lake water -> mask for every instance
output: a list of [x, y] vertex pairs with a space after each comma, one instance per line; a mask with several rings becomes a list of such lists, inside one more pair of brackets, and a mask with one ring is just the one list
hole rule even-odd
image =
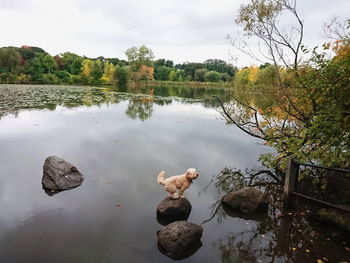
[[[258, 141], [244, 134], [234, 126], [226, 126], [217, 110], [217, 102], [209, 94], [216, 94], [229, 101], [223, 90], [181, 87], [131, 87], [118, 90], [98, 87], [30, 86], [0, 85], [0, 262], [174, 262], [158, 250], [156, 232], [164, 227], [156, 220], [156, 207], [167, 194], [161, 186], [156, 183], [157, 174], [164, 169], [168, 175], [179, 174], [193, 166], [201, 175], [185, 193], [193, 208], [188, 221], [198, 224], [211, 217], [212, 206], [220, 196], [214, 186], [202, 191], [211, 179], [212, 175], [217, 174], [225, 167], [250, 168], [257, 166], [259, 154], [269, 151]], [[213, 219], [203, 225], [202, 248], [182, 262], [260, 262], [292, 262], [297, 258], [302, 262], [329, 255], [320, 246], [320, 254], [301, 253], [298, 257], [290, 248], [294, 243], [289, 243], [283, 248], [276, 239], [273, 227], [263, 229], [260, 221], [231, 217], [219, 212]], [[45, 157], [55, 155], [65, 159], [78, 167], [85, 180], [80, 187], [51, 196], [47, 195], [41, 186], [42, 168]], [[336, 251], [347, 245], [333, 242], [328, 246]], [[322, 240], [330, 242], [326, 234]]]

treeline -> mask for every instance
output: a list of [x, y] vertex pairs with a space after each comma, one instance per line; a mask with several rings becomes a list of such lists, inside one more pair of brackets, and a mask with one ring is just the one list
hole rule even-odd
[[[286, 69], [287, 68], [279, 67], [276, 72], [276, 67], [270, 63], [266, 63], [259, 66], [253, 66], [245, 67], [237, 71], [235, 76], [234, 83], [236, 87], [246, 88], [251, 87], [255, 88], [259, 87], [266, 87], [270, 88], [279, 86], [278, 81], [279, 76], [283, 82], [288, 82], [288, 78], [294, 78], [291, 76], [291, 72]], [[278, 70], [278, 75], [277, 73]]]
[[175, 64], [170, 60], [162, 59], [154, 60], [154, 56], [152, 50], [144, 46], [130, 48], [125, 52], [127, 60], [115, 58], [106, 58], [104, 57], [90, 58], [67, 52], [54, 56], [52, 56], [39, 47], [23, 46], [21, 47], [6, 47], [0, 48], [0, 83], [12, 83], [19, 84], [23, 83], [56, 84], [90, 84], [94, 85], [105, 84], [124, 84], [129, 81], [155, 80], [164, 81], [178, 81], [183, 82], [187, 81], [208, 82], [227, 82], [233, 80], [237, 69], [231, 65], [222, 60], [216, 59], [209, 59], [202, 63], [189, 63]]
[[209, 82], [216, 82], [225, 81], [223, 82], [231, 81], [234, 77], [237, 68], [233, 66], [226, 63], [225, 61], [217, 59], [209, 59], [202, 63], [186, 63], [174, 65], [172, 61], [163, 59], [159, 59], [154, 62], [154, 75], [156, 80], [171, 81], [186, 81]]

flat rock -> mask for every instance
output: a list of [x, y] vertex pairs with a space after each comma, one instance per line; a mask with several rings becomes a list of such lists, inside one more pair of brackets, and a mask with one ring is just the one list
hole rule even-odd
[[82, 175], [75, 166], [61, 158], [54, 156], [50, 156], [46, 158], [43, 168], [42, 184], [45, 189], [54, 190], [66, 190], [71, 189], [77, 187], [81, 185], [83, 181], [83, 177]]
[[190, 256], [196, 252], [202, 245], [200, 240], [203, 232], [203, 228], [199, 225], [185, 221], [178, 221], [172, 223], [168, 225], [162, 230], [158, 231], [157, 235], [158, 237], [158, 247], [161, 252], [167, 256], [173, 259], [178, 260], [186, 258]]
[[223, 196], [221, 200], [222, 204], [227, 206], [234, 211], [238, 211], [244, 214], [251, 214], [260, 211], [267, 211], [268, 207], [268, 203], [264, 194], [264, 193], [252, 187], [246, 187], [241, 189]]
[[191, 205], [189, 201], [185, 198], [181, 198], [173, 199], [169, 197], [168, 197], [163, 200], [162, 200], [158, 206], [156, 211], [157, 213], [157, 219], [160, 224], [165, 225], [176, 221], [180, 221], [187, 220], [191, 211]]

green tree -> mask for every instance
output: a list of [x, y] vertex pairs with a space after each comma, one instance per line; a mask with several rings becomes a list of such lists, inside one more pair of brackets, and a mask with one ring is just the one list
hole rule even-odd
[[220, 82], [222, 79], [222, 77], [220, 73], [215, 71], [209, 71], [205, 74], [205, 78], [204, 76], [206, 82]]
[[275, 67], [270, 65], [271, 64], [266, 64], [268, 65], [260, 66], [260, 69], [257, 74], [257, 79], [256, 83], [259, 84], [266, 86], [277, 86], [278, 84], [276, 80], [277, 80], [276, 72]]
[[18, 51], [13, 47], [8, 47], [4, 48], [0, 48], [0, 70], [2, 69], [3, 71], [8, 72], [14, 72], [18, 70], [20, 65], [21, 57]]
[[182, 82], [186, 80], [185, 75], [185, 71], [183, 70], [177, 70], [176, 73], [176, 81], [178, 81]]
[[81, 73], [82, 69], [82, 61], [84, 60], [83, 57], [80, 56], [76, 54], [70, 52], [66, 52], [60, 55], [60, 56], [63, 63], [63, 70], [64, 70], [73, 75], [78, 75]]
[[232, 77], [234, 76], [235, 72], [237, 69], [231, 65], [228, 65], [225, 61], [218, 59], [209, 59], [204, 62], [205, 68], [206, 68], [210, 71], [216, 71], [220, 73], [226, 73]]
[[152, 66], [153, 64], [154, 55], [152, 50], [144, 45], [143, 45], [139, 47], [132, 47], [128, 49], [125, 53], [126, 54], [129, 65], [131, 65], [134, 71], [138, 70], [144, 65], [148, 66]]
[[[227, 122], [235, 125], [241, 130], [254, 137], [264, 140], [266, 144], [274, 147], [276, 154], [261, 155], [261, 159], [264, 164], [278, 169], [285, 168], [285, 158], [292, 156], [300, 161], [305, 161], [330, 166], [350, 167], [350, 105], [348, 101], [350, 94], [350, 47], [348, 39], [337, 39], [333, 46], [326, 44], [325, 48], [332, 47], [336, 53], [334, 57], [330, 59], [324, 53], [317, 53], [316, 49], [308, 50], [302, 44], [304, 33], [304, 26], [296, 8], [296, 1], [278, 0], [251, 0], [248, 4], [242, 5], [236, 22], [250, 39], [256, 39], [266, 46], [266, 62], [272, 65], [259, 70], [265, 71], [262, 77], [257, 73], [256, 83], [257, 81], [274, 77], [269, 70], [274, 69], [276, 76], [277, 90], [274, 103], [265, 110], [251, 105], [250, 102], [233, 96], [239, 110], [231, 112], [232, 106], [228, 107], [222, 103], [222, 113]], [[296, 20], [289, 30], [281, 30], [278, 18], [286, 13]], [[300, 55], [304, 54], [304, 60]]]
[[126, 67], [122, 67], [118, 66], [116, 69], [115, 74], [115, 78], [117, 81], [118, 85], [122, 86], [126, 84], [128, 80], [129, 74], [129, 72]]
[[164, 59], [159, 59], [155, 61], [154, 60], [154, 65], [155, 69], [157, 67], [163, 66], [168, 67], [172, 68], [170, 67], [174, 67], [174, 65], [173, 61]]
[[171, 70], [169, 74], [169, 78], [168, 76], [169, 81], [177, 81], [177, 77], [176, 70]]
[[204, 68], [200, 69], [197, 69], [194, 74], [194, 79], [195, 81], [204, 82], [205, 80], [205, 75], [208, 71], [208, 69]]
[[66, 83], [71, 84], [73, 82], [72, 79], [71, 74], [68, 73], [68, 72], [60, 70], [61, 71], [57, 71], [54, 73], [58, 80], [62, 83]]
[[154, 72], [154, 76], [156, 80], [167, 81], [169, 77], [169, 74], [172, 69], [172, 68], [165, 66], [155, 66]]
[[205, 65], [202, 63], [184, 63], [182, 64], [177, 64], [175, 67], [181, 70], [184, 70], [186, 76], [190, 75], [192, 79], [194, 79], [194, 75], [196, 70], [199, 69], [205, 68]]
[[97, 60], [93, 60], [92, 68], [91, 73], [91, 77], [93, 78], [94, 82], [94, 84], [98, 84], [99, 83], [101, 78], [102, 78], [104, 72], [103, 63], [100, 59], [95, 59]]
[[51, 74], [53, 72], [58, 68], [58, 66], [55, 59], [50, 55], [48, 54], [44, 54], [46, 55], [40, 55], [39, 57], [45, 74], [46, 73]]
[[222, 81], [227, 82], [231, 81], [231, 76], [226, 72], [221, 74], [222, 80]]

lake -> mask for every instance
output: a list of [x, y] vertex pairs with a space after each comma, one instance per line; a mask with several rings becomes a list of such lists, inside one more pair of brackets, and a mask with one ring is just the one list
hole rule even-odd
[[[122, 88], [12, 85], [0, 85], [0, 262], [174, 262], [158, 250], [156, 232], [164, 227], [156, 220], [156, 207], [167, 194], [156, 181], [159, 172], [164, 169], [168, 176], [182, 173], [188, 168], [195, 167], [200, 175], [185, 193], [193, 207], [188, 222], [199, 224], [211, 217], [213, 205], [221, 196], [214, 185], [203, 191], [213, 176], [226, 167], [235, 167], [243, 170], [259, 166], [258, 159], [260, 154], [272, 150], [263, 146], [260, 141], [248, 136], [235, 127], [226, 125], [217, 110], [218, 104], [210, 94], [218, 95], [225, 101], [231, 100], [223, 89], [176, 87], [144, 87], [134, 86]], [[267, 220], [249, 220], [228, 216], [221, 211], [214, 218], [203, 225], [202, 248], [182, 262], [295, 262], [314, 262], [315, 258], [330, 257], [333, 253], [338, 261], [347, 255], [343, 247], [347, 245], [344, 240], [317, 232], [317, 226], [296, 229], [295, 239], [279, 243], [285, 236], [283, 225], [290, 219], [274, 224]], [[41, 180], [44, 160], [50, 155], [56, 155], [76, 165], [85, 178], [80, 187], [50, 196], [42, 189]], [[307, 237], [317, 234], [317, 238], [299, 245], [298, 233]]]

